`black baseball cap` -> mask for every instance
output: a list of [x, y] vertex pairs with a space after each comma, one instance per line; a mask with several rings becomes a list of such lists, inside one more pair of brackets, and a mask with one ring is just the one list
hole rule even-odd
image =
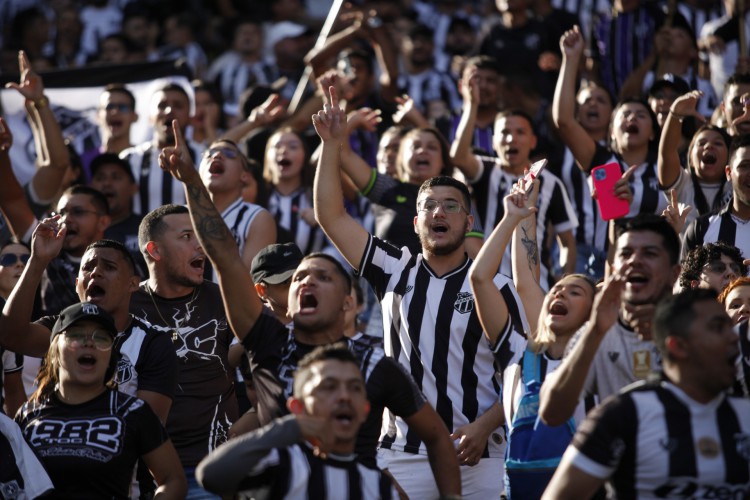
[[649, 90], [649, 96], [653, 96], [660, 90], [667, 87], [673, 89], [678, 96], [681, 96], [691, 91], [690, 87], [684, 79], [671, 73], [667, 73], [662, 76], [662, 78], [654, 83]]
[[90, 164], [90, 169], [92, 177], [96, 174], [97, 170], [103, 166], [111, 164], [119, 166], [127, 175], [131, 182], [135, 183], [135, 177], [127, 160], [121, 159], [118, 155], [111, 153], [103, 153], [93, 158]]
[[302, 253], [294, 243], [286, 243], [284, 244], [273, 244], [266, 247], [256, 254], [251, 263], [251, 275], [254, 283], [280, 284], [291, 277], [301, 261], [303, 257]]
[[90, 320], [98, 323], [114, 338], [117, 334], [117, 330], [113, 319], [110, 314], [104, 311], [97, 305], [87, 302], [82, 302], [70, 306], [64, 309], [60, 314], [52, 329], [51, 337], [53, 338], [76, 323], [83, 320]]

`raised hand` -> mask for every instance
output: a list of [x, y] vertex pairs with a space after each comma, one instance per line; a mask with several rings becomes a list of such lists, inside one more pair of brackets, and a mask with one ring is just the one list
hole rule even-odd
[[465, 103], [479, 103], [480, 96], [478, 68], [473, 67], [465, 77], [461, 79], [459, 87], [461, 94], [461, 96]]
[[580, 57], [583, 53], [585, 45], [583, 37], [578, 26], [576, 25], [572, 29], [565, 32], [560, 40], [560, 48], [562, 53], [566, 58], [575, 57]]
[[692, 116], [700, 123], [704, 123], [707, 119], [697, 111], [697, 104], [699, 100], [703, 95], [703, 92], [698, 90], [694, 90], [676, 98], [670, 108], [670, 113], [680, 119]]
[[280, 103], [280, 99], [279, 94], [273, 93], [263, 103], [252, 110], [247, 120], [260, 127], [267, 126], [277, 121], [285, 116], [287, 111]]
[[363, 108], [359, 108], [351, 112], [347, 116], [347, 121], [348, 131], [350, 134], [356, 129], [361, 128], [370, 132], [375, 132], [378, 124], [382, 121], [380, 109], [373, 109], [365, 107]]
[[413, 99], [407, 95], [397, 96], [396, 95], [395, 100], [397, 104], [397, 111], [393, 114], [392, 119], [395, 124], [403, 124], [405, 121], [419, 127], [428, 125], [427, 120], [422, 113], [417, 107]]
[[324, 105], [322, 110], [312, 116], [313, 124], [316, 131], [323, 142], [334, 141], [340, 143], [347, 139], [347, 121], [346, 116], [343, 110], [339, 105], [338, 99], [335, 87], [331, 86], [324, 90]]
[[60, 252], [62, 248], [67, 230], [65, 224], [61, 222], [61, 217], [59, 214], [41, 221], [34, 230], [32, 235], [31, 254], [31, 258], [41, 260], [45, 265], [53, 260]]
[[510, 217], [516, 217], [520, 220], [525, 218], [537, 212], [536, 201], [538, 195], [539, 185], [539, 180], [533, 180], [532, 189], [527, 192], [523, 179], [519, 179], [513, 186], [510, 193], [503, 200], [505, 214]]
[[163, 148], [159, 156], [159, 164], [162, 169], [169, 172], [174, 177], [182, 182], [187, 183], [199, 178], [199, 174], [194, 165], [189, 149], [180, 129], [178, 120], [172, 120], [172, 126], [175, 139], [175, 145]]
[[733, 120], [730, 125], [732, 127], [736, 127], [742, 123], [750, 120], [750, 93], [746, 93], [741, 96], [741, 101], [743, 105], [743, 114]]
[[626, 282], [625, 275], [625, 269], [617, 269], [605, 280], [599, 292], [596, 297], [592, 307], [591, 320], [599, 336], [603, 336], [614, 324], [618, 318], [621, 302], [621, 295]]
[[41, 78], [31, 67], [31, 65], [24, 51], [19, 51], [18, 56], [20, 79], [19, 83], [12, 82], [6, 83], [6, 88], [13, 88], [23, 95], [27, 99], [33, 102], [37, 102], [44, 97], [44, 86]]
[[12, 145], [13, 141], [13, 137], [11, 132], [7, 124], [1, 116], [0, 119], [0, 151], [5, 152], [9, 151], [9, 150]]
[[329, 87], [334, 87], [336, 90], [336, 94], [344, 100], [350, 99], [352, 96], [352, 90], [349, 76], [345, 75], [337, 69], [331, 69], [322, 74], [316, 81], [323, 95], [326, 96], [329, 92]]
[[676, 190], [672, 189], [670, 192], [670, 202], [661, 214], [669, 223], [673, 228], [677, 234], [681, 234], [686, 222], [687, 217], [693, 208], [691, 206], [679, 203]]

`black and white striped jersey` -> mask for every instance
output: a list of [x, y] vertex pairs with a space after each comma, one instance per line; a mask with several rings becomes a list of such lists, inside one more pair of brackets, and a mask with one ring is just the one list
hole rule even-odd
[[749, 322], [746, 320], [735, 326], [735, 331], [739, 334], [740, 354], [737, 361], [737, 378], [733, 390], [733, 395], [739, 396], [750, 397], [750, 329], [748, 328]]
[[213, 82], [220, 91], [224, 101], [224, 109], [226, 113], [233, 115], [241, 115], [242, 111], [239, 106], [240, 97], [246, 89], [259, 85], [269, 85], [275, 80], [276, 76], [271, 66], [262, 60], [252, 63], [245, 63], [238, 52], [230, 50], [218, 57], [212, 64], [207, 73], [206, 80]]
[[307, 210], [313, 210], [312, 195], [309, 189], [302, 188], [288, 195], [284, 195], [275, 190], [271, 192], [268, 202], [268, 210], [274, 217], [280, 227], [290, 232], [295, 243], [304, 255], [322, 250], [325, 246], [326, 240], [325, 234], [319, 226], [311, 226], [301, 217], [301, 212]]
[[[133, 212], [145, 215], [151, 211], [165, 204], [173, 203], [182, 205], [187, 204], [182, 183], [178, 180], [173, 178], [168, 171], [162, 171], [158, 163], [158, 159], [161, 149], [154, 146], [150, 141], [124, 150], [120, 154], [120, 158], [128, 160], [135, 180], [139, 185], [139, 189], [133, 199]], [[194, 161], [200, 158], [204, 147], [188, 139], [188, 146]]]
[[432, 101], [443, 101], [447, 107], [451, 112], [460, 110], [463, 103], [458, 91], [456, 82], [448, 73], [432, 68], [417, 74], [412, 74], [402, 73], [398, 75], [397, 84], [400, 93], [409, 95], [419, 109], [426, 114], [427, 110], [427, 105]]
[[705, 244], [720, 241], [736, 246], [742, 253], [746, 257], [750, 256], [750, 221], [745, 221], [731, 214], [731, 202], [717, 213], [704, 215], [698, 218], [688, 226], [683, 237], [682, 258], [692, 249]]
[[[559, 234], [569, 230], [575, 231], [578, 225], [577, 216], [563, 185], [559, 178], [547, 170], [543, 170], [539, 176], [540, 184], [537, 202], [537, 232], [536, 236], [541, 263], [540, 281], [545, 290], [549, 287], [549, 257], [547, 249], [550, 248], [549, 239], [550, 234], [547, 230], [547, 224], [551, 225], [555, 233]], [[477, 210], [482, 218], [482, 226], [490, 232], [502, 218], [504, 214], [503, 198], [508, 194], [513, 186], [520, 178], [508, 173], [499, 166], [497, 158], [476, 156], [482, 166], [473, 183]], [[511, 249], [508, 245], [499, 271], [507, 276], [512, 276]]]
[[565, 187], [567, 195], [572, 205], [578, 220], [578, 226], [575, 231], [576, 241], [602, 250], [606, 248], [607, 230], [607, 224], [603, 221], [595, 200], [591, 196], [590, 176], [583, 172], [578, 165], [570, 149], [566, 147], [563, 153], [563, 161], [559, 164], [551, 164], [547, 167], [549, 171], [557, 176]]
[[[496, 375], [493, 352], [484, 334], [474, 306], [474, 298], [468, 279], [468, 271], [472, 261], [468, 257], [458, 268], [438, 277], [423, 259], [422, 254], [412, 255], [406, 247], [399, 249], [377, 238], [370, 236], [358, 270], [372, 285], [381, 303], [383, 315], [385, 352], [408, 369], [419, 387], [445, 423], [449, 431], [472, 422], [498, 401], [500, 388]], [[427, 454], [425, 446], [403, 420], [390, 413], [384, 417], [381, 447], [411, 453]], [[524, 332], [529, 330], [523, 307], [510, 278], [497, 274], [494, 281], [508, 305], [510, 319], [498, 345], [508, 338], [511, 330]], [[482, 457], [502, 457], [504, 447], [499, 435], [494, 432]]]
[[593, 411], [578, 430], [563, 459], [591, 476], [608, 480], [619, 498], [748, 498], [750, 494], [750, 400], [720, 395], [706, 404], [698, 403], [669, 381], [664, 380], [634, 384]]

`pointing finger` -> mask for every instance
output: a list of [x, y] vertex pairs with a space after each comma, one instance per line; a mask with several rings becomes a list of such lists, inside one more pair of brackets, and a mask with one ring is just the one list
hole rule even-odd
[[638, 165], [633, 165], [628, 168], [622, 175], [622, 179], [624, 179], [628, 182], [631, 176], [632, 176], [634, 171], [638, 168]]
[[180, 128], [179, 123], [177, 119], [172, 119], [172, 127], [175, 140], [175, 148], [179, 149], [184, 145], [184, 140]]
[[331, 86], [329, 89], [330, 97], [329, 101], [331, 105], [331, 107], [336, 108], [338, 108], [338, 98], [337, 96], [335, 87]]
[[670, 189], [670, 203], [673, 207], [677, 208], [678, 206], [677, 194], [676, 189], [672, 189], [671, 191]]

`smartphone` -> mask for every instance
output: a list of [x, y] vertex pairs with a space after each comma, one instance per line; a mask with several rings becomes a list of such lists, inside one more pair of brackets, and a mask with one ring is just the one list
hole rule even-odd
[[542, 170], [546, 167], [547, 163], [547, 159], [542, 159], [532, 164], [529, 170], [524, 177], [524, 188], [527, 194], [530, 192], [533, 184], [533, 181], [538, 178]]
[[591, 178], [597, 194], [597, 201], [601, 215], [603, 220], [610, 220], [625, 216], [629, 213], [630, 207], [628, 201], [616, 197], [614, 193], [614, 185], [622, 176], [622, 171], [620, 166], [617, 162], [613, 162], [596, 167], [591, 170]]

